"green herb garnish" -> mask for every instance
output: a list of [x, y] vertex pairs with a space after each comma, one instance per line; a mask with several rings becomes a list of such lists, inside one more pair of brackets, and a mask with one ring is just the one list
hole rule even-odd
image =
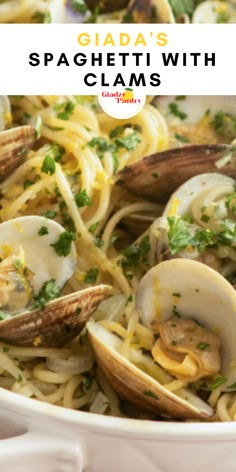
[[46, 155], [43, 162], [41, 169], [42, 172], [46, 174], [51, 175], [55, 173], [56, 169], [56, 165], [54, 159], [52, 158], [48, 155]]
[[74, 195], [74, 199], [76, 203], [76, 204], [79, 208], [82, 207], [86, 206], [90, 206], [92, 205], [92, 201], [91, 197], [88, 196], [86, 191], [85, 189], [80, 192], [79, 192]]
[[93, 268], [93, 269], [88, 270], [84, 278], [84, 282], [87, 284], [90, 284], [95, 283], [99, 274], [99, 270], [97, 268]]
[[38, 232], [38, 235], [43, 236], [49, 234], [48, 228], [46, 226], [42, 226]]
[[177, 104], [173, 102], [169, 104], [169, 109], [170, 113], [179, 118], [182, 120], [184, 120], [186, 119], [188, 115], [180, 110], [179, 109], [178, 104]]
[[60, 234], [58, 241], [52, 244], [50, 244], [51, 248], [52, 246], [56, 252], [60, 257], [64, 257], [68, 256], [71, 251], [71, 247], [72, 243], [76, 239], [75, 234], [69, 231], [64, 231], [64, 232]]
[[60, 295], [60, 290], [56, 283], [55, 279], [52, 279], [44, 283], [39, 292], [34, 298], [34, 308], [44, 309], [46, 304], [51, 300], [58, 298]]

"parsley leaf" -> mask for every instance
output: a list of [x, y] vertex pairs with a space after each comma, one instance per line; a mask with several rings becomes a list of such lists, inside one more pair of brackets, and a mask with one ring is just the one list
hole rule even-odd
[[71, 5], [74, 10], [82, 14], [86, 12], [87, 10], [87, 6], [84, 0], [71, 0]]
[[127, 269], [133, 268], [139, 264], [140, 260], [145, 261], [145, 257], [148, 253], [150, 250], [150, 244], [149, 237], [145, 236], [140, 242], [139, 244], [133, 244], [123, 249], [122, 253], [125, 257], [126, 258], [121, 260], [121, 264], [123, 268], [126, 272]]
[[128, 134], [124, 137], [123, 138], [119, 137], [115, 139], [115, 143], [118, 148], [124, 148], [127, 150], [131, 151], [135, 149], [136, 149], [137, 145], [141, 142], [141, 138], [136, 131], [132, 131], [134, 132]]
[[42, 172], [47, 174], [50, 175], [54, 174], [56, 170], [56, 165], [54, 159], [52, 158], [48, 155], [46, 155], [44, 159], [43, 163], [41, 167], [41, 170]]
[[186, 137], [177, 133], [175, 133], [175, 138], [179, 141], [183, 143], [189, 143], [189, 139]]
[[43, 216], [49, 219], [54, 219], [56, 217], [57, 213], [58, 212], [51, 210], [49, 210], [43, 213], [41, 213], [41, 216]]
[[34, 308], [37, 308], [44, 309], [46, 304], [51, 300], [58, 298], [60, 295], [60, 290], [56, 283], [55, 279], [52, 279], [44, 283], [39, 292], [34, 298]]
[[74, 233], [68, 231], [64, 231], [64, 232], [60, 234], [58, 241], [57, 241], [49, 246], [52, 246], [56, 252], [60, 257], [64, 257], [68, 256], [71, 250], [72, 241], [75, 241], [76, 238]]
[[104, 158], [104, 154], [106, 151], [110, 151], [114, 150], [108, 142], [104, 137], [95, 137], [87, 143], [87, 147], [88, 146], [92, 148], [95, 148], [97, 154], [100, 159]]
[[48, 228], [46, 226], [42, 226], [38, 232], [38, 235], [42, 236], [45, 235], [49, 234]]
[[180, 110], [179, 109], [178, 104], [174, 103], [176, 102], [171, 102], [169, 105], [169, 109], [170, 113], [177, 117], [178, 117], [182, 120], [184, 120], [186, 119], [188, 115]]
[[65, 121], [69, 120], [74, 111], [75, 105], [72, 101], [66, 101], [68, 102], [60, 103], [56, 103], [54, 106], [54, 110], [58, 112], [57, 115], [58, 118]]
[[87, 272], [84, 278], [84, 282], [87, 284], [90, 284], [95, 283], [99, 274], [99, 269], [95, 268], [93, 268], [88, 271]]
[[85, 189], [80, 192], [79, 192], [74, 195], [74, 199], [78, 207], [90, 206], [92, 205], [92, 201], [91, 197], [88, 196], [86, 191]]

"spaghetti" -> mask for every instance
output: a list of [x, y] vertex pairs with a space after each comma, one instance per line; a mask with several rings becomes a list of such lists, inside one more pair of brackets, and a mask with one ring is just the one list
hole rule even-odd
[[[176, 127], [168, 127], [165, 118], [149, 100], [142, 111], [136, 116], [128, 120], [116, 120], [104, 114], [99, 107], [95, 97], [53, 96], [20, 96], [11, 98], [12, 122], [19, 124], [28, 123], [40, 118], [42, 122], [41, 136], [25, 160], [1, 185], [1, 202], [0, 219], [4, 221], [24, 215], [43, 215], [56, 220], [68, 230], [76, 233], [77, 264], [76, 271], [64, 288], [64, 294], [82, 289], [103, 282], [112, 286], [112, 297], [102, 302], [94, 316], [95, 320], [100, 321], [109, 331], [117, 333], [122, 340], [122, 354], [161, 382], [171, 391], [185, 390], [186, 382], [174, 379], [142, 352], [150, 349], [153, 343], [153, 332], [139, 323], [139, 318], [134, 306], [134, 297], [139, 281], [148, 268], [156, 264], [156, 248], [149, 230], [137, 238], [129, 228], [129, 220], [134, 215], [149, 214], [156, 217], [162, 213], [162, 207], [129, 194], [116, 185], [118, 170], [140, 159], [144, 156], [175, 145]], [[64, 407], [106, 414], [122, 416], [127, 414], [96, 364], [84, 329], [81, 335], [63, 348], [25, 348], [0, 343], [0, 386], [26, 396]], [[226, 421], [236, 419], [235, 394], [226, 392], [230, 380], [223, 384], [226, 393], [222, 395], [222, 385], [216, 385], [209, 401], [216, 410], [215, 420]], [[43, 167], [46, 156], [48, 162], [54, 162], [55, 172], [44, 172]], [[139, 416], [137, 411], [128, 414]], [[214, 133], [213, 142], [219, 138]]]

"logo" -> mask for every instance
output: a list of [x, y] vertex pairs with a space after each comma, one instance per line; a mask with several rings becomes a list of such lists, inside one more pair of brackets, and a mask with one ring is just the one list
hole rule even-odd
[[131, 118], [141, 111], [145, 103], [146, 99], [146, 95], [140, 91], [129, 88], [117, 88], [113, 91], [105, 90], [101, 92], [99, 96], [98, 95], [99, 102], [104, 112], [114, 118], [121, 119]]

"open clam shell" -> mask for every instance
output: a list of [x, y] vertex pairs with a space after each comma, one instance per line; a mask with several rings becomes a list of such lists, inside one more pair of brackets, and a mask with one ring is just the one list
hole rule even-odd
[[26, 311], [0, 322], [0, 340], [9, 343], [22, 346], [36, 346], [59, 347], [65, 344], [78, 335], [98, 305], [108, 294], [110, 290], [110, 286], [101, 285], [93, 287], [61, 297], [50, 302], [46, 305], [44, 309], [38, 309], [31, 311]]
[[[136, 304], [142, 323], [147, 326], [151, 326], [152, 322], [156, 320], [162, 322], [173, 316], [173, 311], [175, 305], [181, 317], [191, 318], [218, 334], [222, 342], [222, 370], [225, 375], [231, 362], [236, 356], [236, 292], [229, 282], [217, 272], [209, 267], [199, 262], [185, 259], [173, 259], [161, 263], [148, 271], [141, 281], [136, 296]], [[179, 295], [177, 300], [176, 293]]]
[[[198, 174], [213, 172], [217, 171], [216, 163], [223, 157], [230, 152], [230, 146], [222, 144], [210, 144], [208, 145], [189, 145], [181, 148], [171, 149], [148, 156], [133, 164], [122, 169], [118, 174], [119, 177], [118, 184], [139, 195], [155, 202], [165, 202], [176, 189], [187, 180]], [[221, 172], [229, 176], [235, 176], [235, 157], [233, 157], [226, 167], [221, 168]]]
[[203, 192], [209, 191], [215, 188], [222, 188], [222, 196], [229, 194], [234, 192], [235, 186], [235, 181], [233, 178], [217, 173], [211, 172], [213, 173], [200, 174], [193, 177], [188, 180], [181, 185], [171, 196], [164, 209], [163, 216], [183, 216], [187, 214], [192, 217], [192, 205], [195, 199]]
[[[218, 334], [222, 342], [222, 371], [225, 376], [230, 371], [229, 364], [236, 355], [236, 293], [230, 284], [215, 271], [198, 262], [186, 260], [176, 259], [161, 263], [152, 269], [144, 276], [139, 285], [136, 297], [136, 306], [143, 324], [151, 328], [153, 321], [161, 322], [173, 317], [173, 309], [177, 304], [178, 311], [181, 317], [191, 318], [205, 327]], [[89, 322], [87, 326], [89, 337], [99, 365], [107, 379], [120, 397], [147, 411], [176, 418], [209, 418], [213, 413], [212, 409], [188, 388], [182, 388], [174, 393], [157, 381], [138, 368], [120, 354], [121, 339], [97, 323]]]
[[187, 404], [185, 400], [175, 395], [147, 374], [138, 368], [125, 358], [118, 352], [122, 341], [115, 335], [109, 332], [98, 323], [88, 322], [87, 327], [89, 338], [95, 354], [98, 363], [106, 378], [120, 398], [138, 407], [143, 411], [147, 411], [158, 415], [184, 419], [191, 418], [207, 418], [213, 414], [213, 410], [204, 402], [194, 395], [191, 395], [192, 404]]
[[[60, 256], [52, 245], [56, 243], [65, 231], [61, 225], [50, 219], [40, 216], [26, 216], [12, 219], [0, 224], [0, 256], [3, 260], [9, 254], [17, 254], [20, 248], [24, 250], [25, 265], [32, 273], [32, 284], [35, 294], [37, 294], [45, 282], [53, 278], [56, 282], [57, 286], [61, 288], [72, 275], [75, 269], [76, 261], [76, 252], [74, 243], [72, 243], [69, 253], [64, 256]], [[43, 236], [41, 232], [42, 227], [45, 230]]]
[[35, 129], [29, 125], [17, 127], [7, 130], [0, 132], [0, 180], [4, 179], [14, 171], [24, 160], [26, 152], [32, 147], [35, 141]]

